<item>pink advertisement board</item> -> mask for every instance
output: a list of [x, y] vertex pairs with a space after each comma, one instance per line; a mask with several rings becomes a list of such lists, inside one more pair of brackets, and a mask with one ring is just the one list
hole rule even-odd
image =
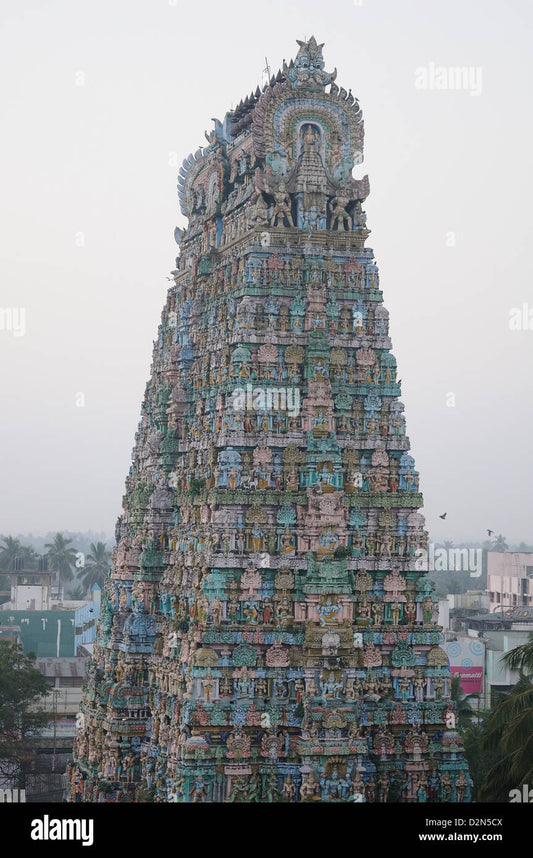
[[461, 675], [461, 687], [464, 694], [483, 693], [483, 675], [485, 650], [483, 642], [477, 638], [472, 638], [468, 636], [459, 636], [454, 640], [448, 641], [443, 644], [443, 648], [447, 654], [450, 668], [452, 675]]
[[451, 671], [452, 675], [461, 675], [461, 687], [464, 694], [482, 693], [482, 688], [483, 670], [481, 666], [474, 667], [456, 666], [451, 666]]

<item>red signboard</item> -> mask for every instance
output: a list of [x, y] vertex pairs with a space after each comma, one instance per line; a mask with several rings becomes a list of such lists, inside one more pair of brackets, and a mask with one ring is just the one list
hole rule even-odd
[[473, 666], [469, 667], [463, 666], [452, 666], [450, 668], [452, 675], [460, 675], [461, 679], [461, 687], [464, 694], [482, 693], [482, 688], [483, 668], [480, 666]]

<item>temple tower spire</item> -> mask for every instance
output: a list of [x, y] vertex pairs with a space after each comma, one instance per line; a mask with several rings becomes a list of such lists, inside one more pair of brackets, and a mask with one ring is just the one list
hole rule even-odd
[[363, 205], [369, 193], [368, 177], [356, 174], [363, 159], [363, 120], [358, 101], [325, 70], [322, 47], [314, 37], [298, 43], [297, 56], [261, 89], [247, 96], [207, 134], [207, 145], [184, 160], [178, 179], [179, 200], [188, 228], [176, 232], [179, 254], [162, 316], [116, 536], [113, 569], [105, 585], [99, 634], [86, 687], [70, 785], [72, 797], [174, 802], [301, 801], [468, 801], [471, 783], [461, 749], [433, 587], [417, 556], [427, 545], [418, 474], [410, 448], [378, 268], [371, 248]]

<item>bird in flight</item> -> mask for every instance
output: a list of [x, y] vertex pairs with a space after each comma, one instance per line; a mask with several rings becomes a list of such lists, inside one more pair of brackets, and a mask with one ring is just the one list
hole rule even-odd
[[489, 538], [493, 533], [493, 531], [489, 529], [487, 529], [487, 534], [488, 532]]
[[440, 519], [445, 519], [447, 515], [447, 512], [446, 512], [438, 517], [442, 518]]

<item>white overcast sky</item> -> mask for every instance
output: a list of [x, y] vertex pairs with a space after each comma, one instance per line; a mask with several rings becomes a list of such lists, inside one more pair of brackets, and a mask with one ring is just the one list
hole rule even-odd
[[[369, 174], [371, 193], [365, 207], [391, 325], [413, 455], [420, 473], [428, 527], [432, 539], [483, 540], [489, 527], [512, 541], [533, 541], [532, 513], [533, 330], [509, 329], [511, 308], [533, 310], [532, 263], [532, 130], [531, 107], [533, 4], [528, 0], [305, 0], [269, 2], [150, 0], [0, 0], [1, 221], [0, 226], [0, 307], [25, 310], [25, 334], [1, 329], [0, 533], [113, 529], [121, 503], [155, 336], [177, 250], [172, 231], [183, 223], [176, 194], [177, 163], [205, 142], [204, 130], [261, 83], [265, 57], [273, 72], [297, 53], [296, 39], [314, 36], [323, 43], [327, 70], [338, 69], [337, 83], [357, 95], [365, 117], [365, 160], [354, 175]], [[419, 69], [471, 68], [473, 89], [417, 89]]]

